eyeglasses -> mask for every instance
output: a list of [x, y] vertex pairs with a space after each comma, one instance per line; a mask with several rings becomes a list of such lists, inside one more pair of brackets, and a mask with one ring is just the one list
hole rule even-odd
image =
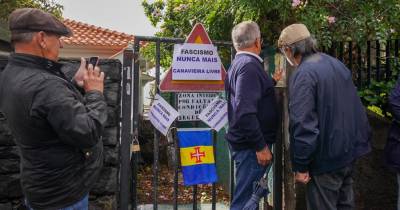
[[284, 56], [291, 66], [296, 66], [294, 64], [296, 63], [292, 62], [291, 58], [290, 60], [289, 58], [285, 51], [285, 48], [288, 48], [284, 46], [280, 48], [279, 49], [283, 56]]
[[285, 55], [285, 52], [283, 47], [279, 48], [279, 50], [281, 53], [281, 54]]

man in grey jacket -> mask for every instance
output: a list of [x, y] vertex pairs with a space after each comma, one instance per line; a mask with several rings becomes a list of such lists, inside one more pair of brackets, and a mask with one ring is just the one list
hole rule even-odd
[[84, 59], [73, 81], [65, 76], [61, 70], [61, 64], [57, 62], [60, 48], [62, 48], [61, 36], [72, 36], [71, 31], [63, 24], [53, 16], [38, 9], [25, 8], [16, 10], [8, 17], [12, 43], [16, 51], [10, 56], [8, 64], [0, 74], [0, 109], [5, 115], [21, 154], [21, 185], [28, 209], [78, 209], [83, 210], [88, 208], [88, 193], [97, 179], [103, 164], [103, 148], [101, 138], [103, 128], [107, 118], [106, 105], [103, 94], [104, 74], [98, 67], [89, 66], [87, 70]]

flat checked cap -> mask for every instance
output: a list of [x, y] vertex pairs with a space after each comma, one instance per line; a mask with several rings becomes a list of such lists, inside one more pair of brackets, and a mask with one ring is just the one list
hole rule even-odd
[[311, 37], [311, 35], [307, 28], [304, 24], [294, 24], [287, 26], [281, 33], [278, 42], [278, 47], [287, 46], [297, 42], [305, 39]]
[[17, 9], [12, 12], [9, 17], [9, 28], [12, 33], [20, 33], [37, 32], [41, 31], [53, 33], [58, 35], [67, 37], [72, 36], [72, 31], [54, 16], [50, 14], [39, 9], [31, 8], [24, 8], [20, 9]]

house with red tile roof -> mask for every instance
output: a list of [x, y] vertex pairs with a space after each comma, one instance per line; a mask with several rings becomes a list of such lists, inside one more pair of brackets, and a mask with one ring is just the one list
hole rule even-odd
[[60, 50], [60, 57], [68, 58], [71, 57], [83, 57], [98, 56], [101, 58], [109, 58], [118, 53], [122, 51], [129, 43], [134, 41], [134, 36], [127, 34], [104, 28], [92, 25], [69, 19], [64, 19], [63, 23], [73, 31], [73, 37], [63, 37], [62, 40], [64, 44], [64, 48]]
[[[78, 58], [83, 57], [87, 58], [93, 56], [98, 56], [101, 58], [106, 58], [119, 59], [122, 63], [123, 51], [129, 44], [134, 42], [134, 36], [127, 34], [104, 28], [92, 25], [69, 19], [64, 19], [63, 23], [73, 31], [73, 37], [62, 37], [63, 47], [60, 51], [60, 57], [65, 58]], [[149, 93], [144, 93], [143, 90], [145, 85], [154, 79], [154, 77], [147, 74], [146, 72], [149, 68], [147, 61], [143, 59], [139, 59], [142, 73], [140, 75], [140, 85], [141, 89], [140, 94], [140, 114], [145, 108], [142, 102], [144, 98], [148, 98]]]

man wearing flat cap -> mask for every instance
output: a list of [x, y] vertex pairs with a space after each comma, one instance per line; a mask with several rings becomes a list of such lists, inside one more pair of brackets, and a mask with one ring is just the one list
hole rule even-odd
[[323, 53], [317, 52], [316, 42], [304, 24], [294, 24], [285, 28], [281, 33], [278, 43], [279, 47], [289, 63], [296, 67], [289, 84], [290, 145], [293, 169], [297, 181], [307, 184], [307, 205], [309, 210], [335, 210], [354, 209], [354, 195], [352, 187], [353, 183], [352, 175], [353, 163], [360, 157], [371, 151], [370, 144], [371, 131], [365, 111], [352, 80], [351, 71], [337, 59]]
[[21, 185], [28, 209], [88, 209], [88, 192], [97, 179], [103, 163], [103, 152], [101, 134], [107, 118], [106, 105], [103, 94], [104, 74], [98, 67], [94, 68], [90, 64], [87, 69], [84, 58], [74, 78], [67, 78], [61, 70], [61, 64], [57, 62], [60, 48], [62, 48], [61, 36], [72, 36], [71, 30], [53, 16], [38, 9], [25, 8], [15, 10], [9, 17], [9, 26], [11, 33], [11, 41], [15, 49], [15, 53], [11, 54], [8, 64], [4, 70], [0, 72], [0, 109], [6, 117], [21, 155]]

